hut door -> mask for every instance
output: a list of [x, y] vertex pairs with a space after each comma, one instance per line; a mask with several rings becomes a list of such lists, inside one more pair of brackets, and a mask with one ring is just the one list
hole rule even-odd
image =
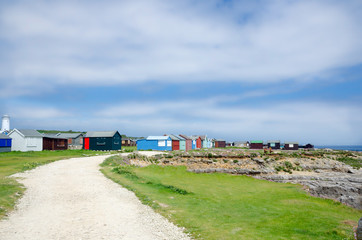
[[89, 150], [89, 138], [84, 138], [84, 149]]

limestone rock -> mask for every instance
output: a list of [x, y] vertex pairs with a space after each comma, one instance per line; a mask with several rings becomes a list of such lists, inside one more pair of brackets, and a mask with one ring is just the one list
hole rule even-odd
[[357, 230], [356, 229], [357, 240], [362, 240], [362, 216], [359, 220]]

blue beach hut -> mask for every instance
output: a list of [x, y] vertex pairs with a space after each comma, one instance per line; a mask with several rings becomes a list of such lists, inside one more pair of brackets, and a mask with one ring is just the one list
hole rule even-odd
[[137, 150], [149, 150], [168, 151], [172, 151], [172, 141], [170, 137], [171, 136], [150, 136], [145, 139], [143, 139], [137, 140]]
[[4, 134], [0, 134], [0, 152], [10, 152], [11, 150], [12, 139], [8, 136]]

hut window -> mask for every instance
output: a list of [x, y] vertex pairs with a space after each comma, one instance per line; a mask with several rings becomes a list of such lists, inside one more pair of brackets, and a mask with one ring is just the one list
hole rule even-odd
[[172, 142], [171, 141], [167, 141], [167, 146], [170, 147], [172, 146]]
[[27, 138], [26, 143], [27, 141], [27, 146], [36, 146], [36, 138]]
[[102, 146], [107, 144], [105, 143], [107, 142], [97, 142], [97, 145], [100, 145], [98, 146], [102, 145]]
[[163, 140], [159, 140], [158, 143], [159, 148], [160, 147], [164, 147], [165, 145], [165, 141]]
[[83, 137], [82, 137], [78, 140], [80, 140], [80, 144], [83, 144]]
[[114, 142], [115, 145], [118, 145], [120, 143], [118, 142]]
[[289, 148], [293, 148], [294, 146], [294, 144], [289, 144]]
[[271, 148], [272, 147], [275, 147], [275, 143], [270, 143]]
[[68, 139], [68, 144], [72, 144], [72, 139]]

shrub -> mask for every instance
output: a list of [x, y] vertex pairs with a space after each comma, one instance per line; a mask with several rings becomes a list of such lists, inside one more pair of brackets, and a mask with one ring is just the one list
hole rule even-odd
[[291, 164], [289, 161], [285, 161], [284, 164], [287, 169], [289, 169], [293, 168], [292, 162]]

